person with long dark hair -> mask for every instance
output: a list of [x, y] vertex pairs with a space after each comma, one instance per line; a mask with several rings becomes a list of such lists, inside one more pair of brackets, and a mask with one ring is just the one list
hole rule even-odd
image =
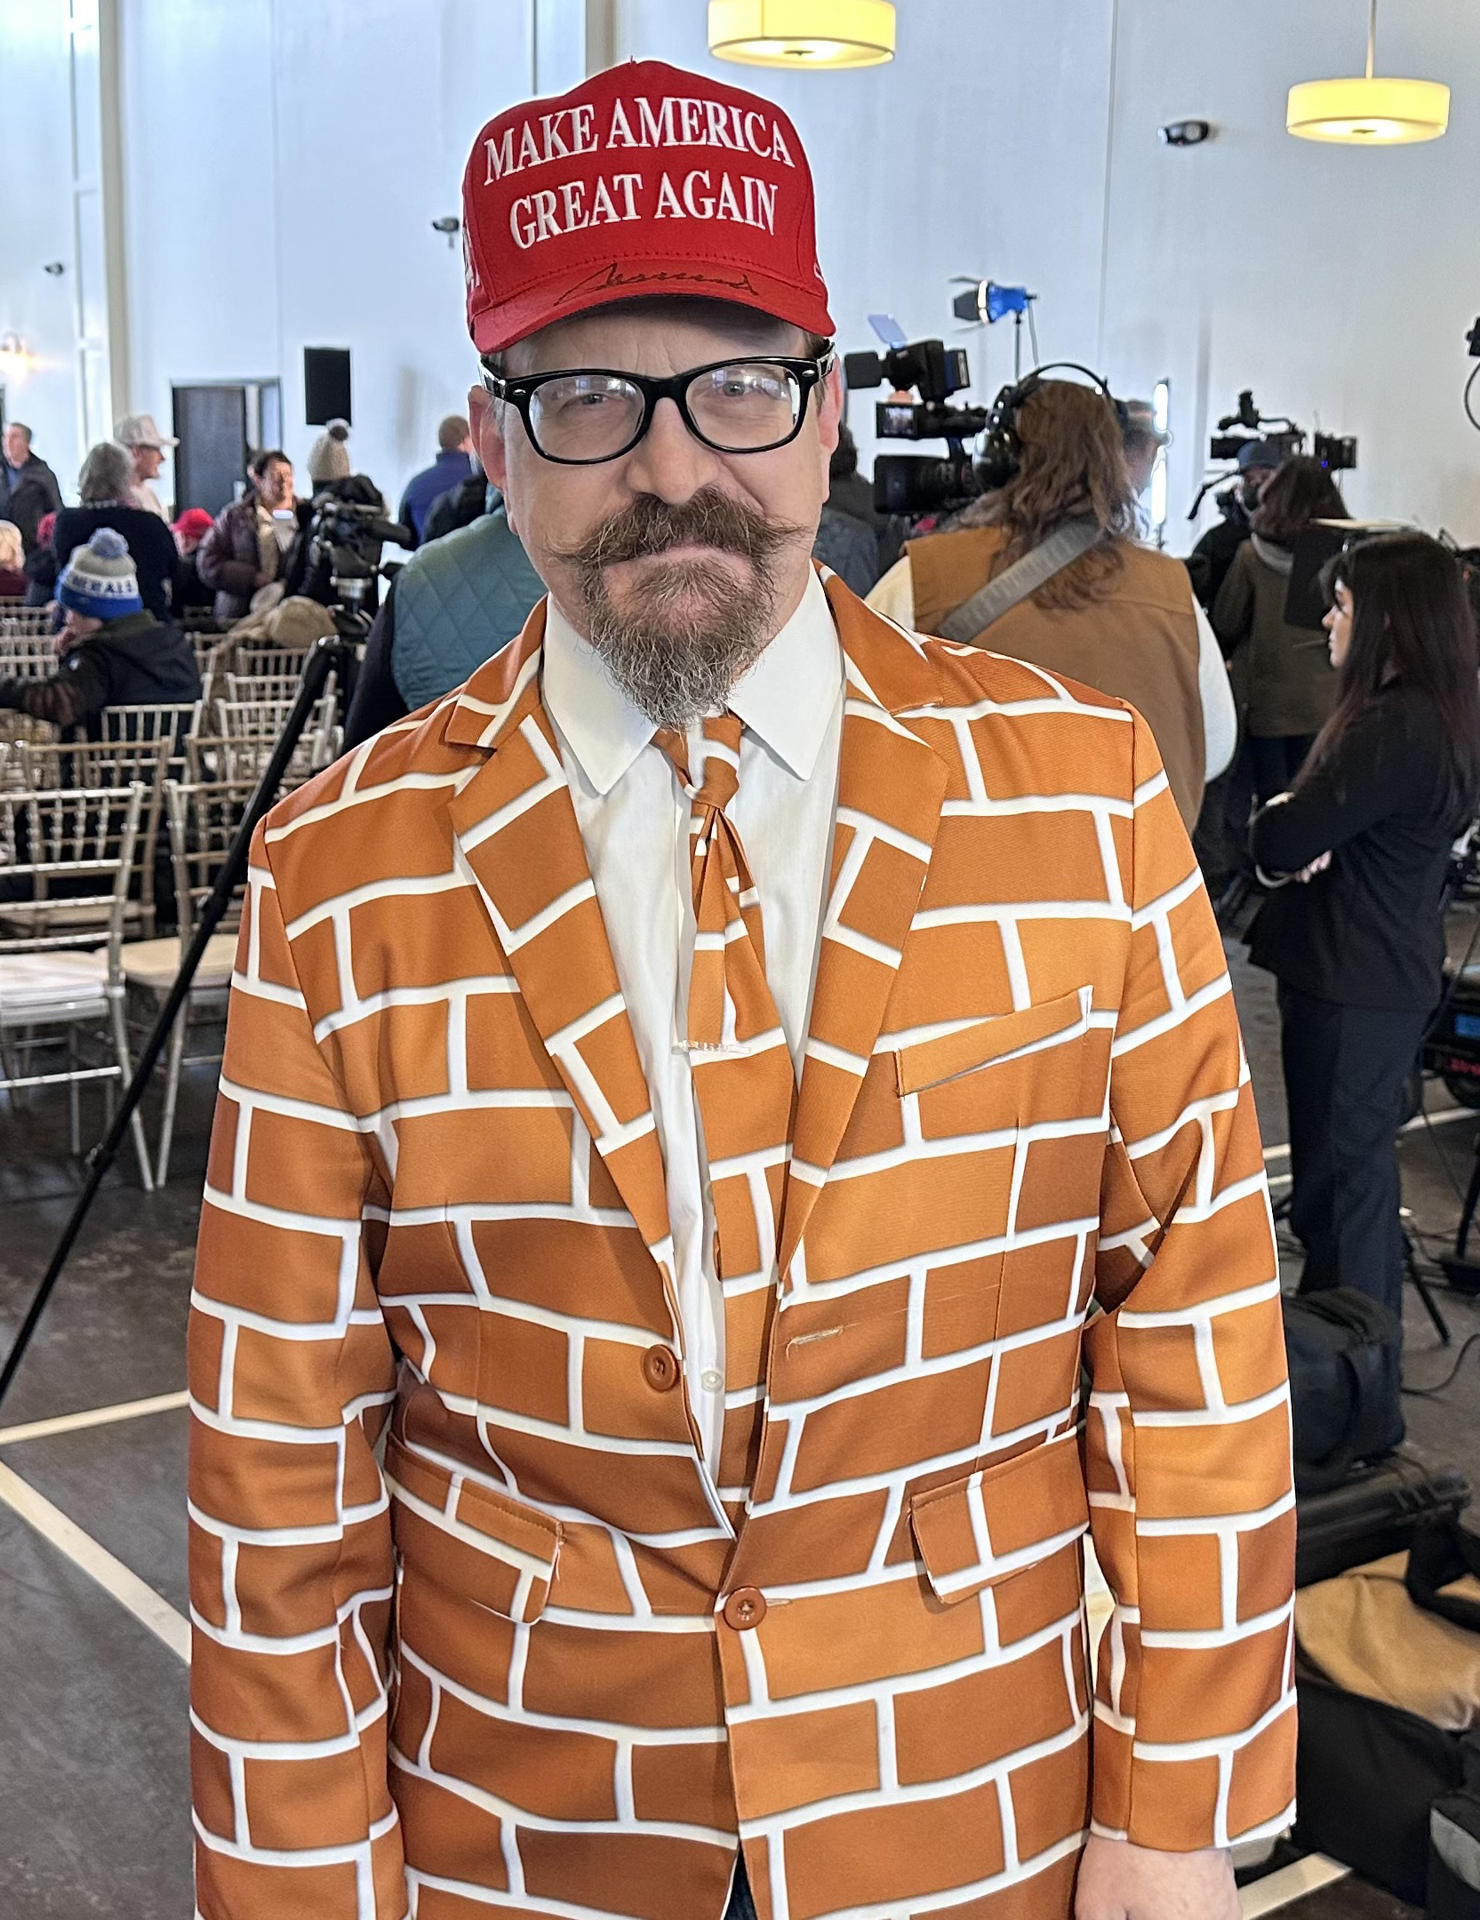
[[1214, 602], [1212, 622], [1227, 659], [1244, 726], [1256, 799], [1262, 803], [1289, 786], [1331, 710], [1336, 691], [1321, 636], [1287, 622], [1285, 615], [1296, 542], [1315, 521], [1347, 518], [1346, 504], [1329, 472], [1314, 457], [1302, 456], [1286, 461], [1266, 484], [1251, 522], [1252, 536], [1237, 552]]
[[1306, 1252], [1301, 1291], [1340, 1285], [1358, 1288], [1400, 1312], [1403, 1261], [1395, 1135], [1403, 1117], [1404, 1088], [1442, 989], [1444, 884], [1451, 845], [1480, 807], [1480, 692], [1475, 625], [1456, 561], [1437, 541], [1406, 532], [1363, 541], [1331, 561], [1322, 580], [1332, 605], [1327, 620], [1337, 700], [1291, 790], [1277, 796], [1252, 821], [1251, 850], [1263, 876], [1276, 886], [1252, 929], [1251, 958], [1278, 978], [1293, 1183], [1291, 1223]]

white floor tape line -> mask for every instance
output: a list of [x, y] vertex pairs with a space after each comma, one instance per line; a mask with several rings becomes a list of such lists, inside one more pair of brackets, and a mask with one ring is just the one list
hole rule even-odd
[[8, 1428], [0, 1428], [0, 1447], [109, 1424], [143, 1416], [181, 1409], [188, 1405], [188, 1393], [183, 1390], [138, 1400], [56, 1416]]
[[1309, 1894], [1348, 1876], [1350, 1869], [1323, 1855], [1313, 1854], [1291, 1864], [1242, 1889], [1240, 1896], [1243, 1920], [1257, 1920], [1261, 1916], [1277, 1912]]
[[117, 1601], [183, 1661], [188, 1663], [190, 1647], [190, 1623], [153, 1589], [11, 1469], [0, 1462], [0, 1499]]

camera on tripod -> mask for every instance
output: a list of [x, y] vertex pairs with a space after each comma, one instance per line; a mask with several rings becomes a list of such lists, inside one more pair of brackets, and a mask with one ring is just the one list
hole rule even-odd
[[963, 441], [985, 430], [989, 409], [948, 405], [951, 396], [969, 387], [970, 377], [966, 350], [947, 347], [937, 338], [889, 347], [885, 352], [861, 351], [844, 356], [845, 383], [850, 390], [873, 389], [887, 381], [895, 391], [915, 390], [918, 401], [892, 399], [877, 404], [875, 430], [879, 439], [946, 439], [950, 452], [943, 458], [920, 455], [879, 455], [874, 466], [874, 501], [880, 513], [916, 516], [959, 507], [980, 494], [981, 488]]
[[347, 499], [327, 490], [314, 497], [308, 530], [309, 552], [303, 592], [338, 613], [341, 609], [366, 628], [373, 585], [380, 571], [381, 549], [386, 541], [404, 545], [410, 539], [403, 525], [388, 520], [377, 507]]

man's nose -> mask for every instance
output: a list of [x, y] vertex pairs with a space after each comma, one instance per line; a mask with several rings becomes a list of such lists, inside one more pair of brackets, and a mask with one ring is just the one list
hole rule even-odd
[[634, 492], [652, 494], [672, 504], [681, 504], [718, 477], [719, 457], [690, 432], [675, 402], [668, 397], [658, 401], [647, 433], [628, 458], [626, 479]]

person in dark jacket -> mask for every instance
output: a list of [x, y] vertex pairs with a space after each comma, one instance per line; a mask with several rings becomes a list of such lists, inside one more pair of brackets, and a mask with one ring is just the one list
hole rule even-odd
[[32, 430], [17, 420], [5, 424], [3, 436], [3, 455], [0, 459], [0, 517], [14, 522], [20, 529], [24, 548], [28, 554], [35, 543], [37, 527], [45, 514], [60, 509], [62, 502], [57, 478], [49, 465], [32, 451]]
[[1346, 506], [1328, 471], [1313, 457], [1301, 456], [1287, 461], [1264, 488], [1248, 542], [1238, 548], [1215, 602], [1211, 621], [1229, 664], [1235, 697], [1244, 719], [1255, 792], [1261, 803], [1290, 785], [1333, 707], [1335, 686], [1322, 636], [1285, 620], [1296, 541], [1318, 520], [1345, 520]]
[[134, 495], [133, 463], [127, 449], [109, 440], [90, 448], [80, 471], [78, 484], [81, 506], [61, 509], [53, 531], [53, 548], [59, 557], [85, 545], [100, 527], [111, 527], [123, 537], [134, 563], [144, 608], [158, 621], [167, 621], [173, 609], [178, 556], [168, 525], [158, 515], [139, 506]]
[[57, 594], [67, 618], [58, 639], [61, 661], [57, 673], [47, 679], [0, 678], [0, 707], [12, 708], [64, 728], [82, 727], [94, 738], [100, 733], [99, 716], [109, 706], [184, 703], [201, 697], [201, 681], [191, 647], [174, 627], [157, 622], [143, 606], [136, 572], [125, 541], [114, 528], [100, 528], [87, 545], [74, 551], [58, 579]]
[[501, 505], [502, 496], [479, 469], [437, 499], [427, 513], [424, 523], [421, 545], [430, 544], [496, 510]]
[[1238, 458], [1238, 481], [1227, 511], [1197, 542], [1186, 563], [1197, 598], [1207, 612], [1211, 612], [1223, 582], [1240, 547], [1251, 537], [1252, 519], [1260, 504], [1263, 489], [1283, 462], [1284, 455], [1276, 442], [1250, 439], [1240, 448]]
[[1433, 539], [1407, 532], [1364, 541], [1330, 563], [1325, 578], [1333, 603], [1327, 620], [1338, 702], [1293, 787], [1266, 805], [1251, 825], [1251, 849], [1264, 878], [1279, 889], [1264, 903], [1252, 932], [1251, 958], [1278, 978], [1293, 1183], [1291, 1225], [1307, 1251], [1301, 1290], [1354, 1286], [1399, 1312], [1404, 1258], [1394, 1137], [1404, 1115], [1404, 1089], [1441, 992], [1444, 946], [1442, 911], [1450, 846], [1480, 807], [1480, 713], [1475, 626], [1455, 559]]
[[372, 627], [345, 725], [345, 747], [356, 746], [389, 724], [461, 684], [481, 663], [517, 635], [545, 588], [501, 508], [421, 548], [398, 573]]
[[53, 543], [53, 537], [57, 514], [52, 512], [45, 515], [38, 525], [36, 542], [26, 556], [24, 566], [28, 583], [24, 597], [28, 608], [44, 608], [54, 603], [59, 565]]
[[309, 512], [308, 504], [296, 502], [292, 461], [280, 448], [257, 453], [248, 464], [249, 489], [242, 499], [223, 509], [198, 549], [197, 564], [200, 580], [215, 593], [215, 617], [224, 624], [246, 615], [256, 591], [285, 577], [292, 562]]
[[450, 415], [440, 422], [437, 433], [439, 451], [432, 465], [419, 471], [408, 483], [403, 494], [398, 515], [399, 521], [412, 529], [418, 543], [423, 539], [426, 520], [431, 508], [443, 494], [456, 487], [478, 470], [472, 456], [472, 445], [469, 421], [461, 415]]
[[214, 593], [198, 576], [198, 554], [200, 546], [214, 524], [211, 514], [203, 508], [191, 507], [179, 514], [170, 527], [179, 557], [177, 581], [177, 611], [212, 609], [214, 602]]

